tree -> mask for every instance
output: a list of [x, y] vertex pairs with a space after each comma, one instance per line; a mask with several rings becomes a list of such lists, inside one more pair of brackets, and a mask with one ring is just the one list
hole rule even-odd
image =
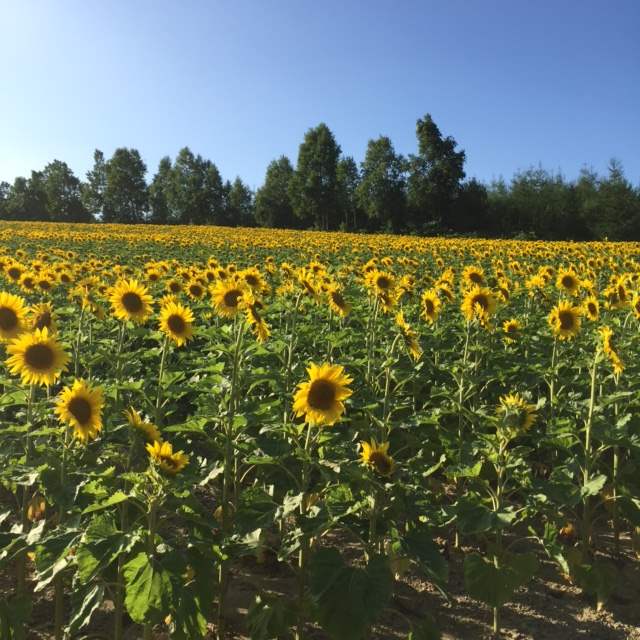
[[458, 195], [451, 210], [452, 214], [446, 225], [456, 232], [473, 232], [486, 233], [491, 231], [489, 220], [489, 201], [486, 187], [473, 177], [472, 179], [461, 184]]
[[43, 173], [32, 170], [30, 179], [23, 177], [17, 177], [14, 182], [9, 191], [5, 206], [8, 219], [21, 220], [47, 220], [49, 216], [47, 204], [47, 196], [44, 188], [43, 179]]
[[295, 171], [288, 158], [284, 155], [268, 164], [263, 186], [257, 190], [255, 198], [255, 220], [261, 227], [290, 228], [297, 226], [289, 194], [289, 184]]
[[58, 160], [54, 160], [46, 166], [42, 174], [43, 186], [47, 202], [47, 209], [51, 220], [63, 222], [90, 222], [92, 217], [83, 204], [81, 197], [81, 183], [66, 163]]
[[240, 177], [236, 177], [233, 183], [227, 183], [225, 190], [225, 223], [231, 226], [242, 226], [246, 227], [254, 225], [254, 195], [252, 191], [248, 186], [244, 184]]
[[405, 181], [403, 172], [404, 162], [401, 156], [396, 154], [391, 141], [388, 137], [382, 136], [374, 140], [369, 140], [364, 162], [361, 165], [361, 179], [357, 189], [357, 201], [370, 222], [371, 228], [390, 230], [398, 230], [403, 226], [405, 209]]
[[140, 223], [144, 221], [148, 203], [148, 191], [145, 179], [147, 169], [137, 149], [118, 148], [106, 165], [106, 183], [103, 201], [103, 214], [102, 218], [104, 222]]
[[358, 228], [358, 221], [361, 215], [357, 197], [357, 188], [360, 182], [360, 174], [355, 160], [351, 156], [347, 156], [340, 159], [337, 166], [337, 173], [339, 204], [339, 209], [341, 213], [341, 226], [347, 230], [354, 230]]
[[187, 224], [221, 224], [224, 220], [224, 191], [222, 179], [216, 166], [210, 160], [205, 160], [199, 155], [195, 156], [187, 146], [178, 153], [173, 167], [170, 187], [167, 192], [167, 201], [169, 208], [177, 222]]
[[464, 165], [466, 155], [464, 150], [456, 151], [457, 144], [452, 136], [444, 137], [430, 115], [428, 113], [424, 118], [417, 121], [416, 130], [418, 145], [418, 154], [409, 156], [408, 166], [409, 174], [407, 186], [408, 204], [415, 224], [419, 226], [427, 222], [439, 220], [449, 221], [454, 203], [459, 192], [461, 183], [465, 176]]
[[337, 165], [341, 150], [327, 124], [323, 123], [307, 131], [303, 142], [299, 148], [296, 170], [289, 184], [289, 194], [295, 215], [306, 225], [311, 224], [322, 230], [335, 228], [337, 224], [337, 217], [339, 198], [337, 175]]
[[150, 222], [157, 224], [163, 224], [176, 222], [169, 207], [168, 200], [168, 194], [171, 188], [172, 172], [172, 165], [171, 160], [168, 156], [164, 156], [160, 161], [157, 171], [149, 188], [149, 196]]
[[95, 148], [94, 155], [94, 163], [93, 167], [86, 175], [86, 182], [81, 186], [82, 194], [82, 200], [85, 207], [91, 214], [101, 219], [102, 218], [104, 203], [104, 197], [107, 181], [106, 164], [103, 152]]
[[8, 214], [7, 207], [11, 185], [5, 181], [0, 181], [0, 218], [6, 218]]

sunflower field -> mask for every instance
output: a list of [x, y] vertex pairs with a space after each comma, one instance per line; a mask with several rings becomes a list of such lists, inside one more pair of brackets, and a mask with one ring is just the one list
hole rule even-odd
[[[574, 590], [593, 612], [607, 612], [632, 573], [640, 571], [640, 244], [564, 243], [431, 238], [231, 228], [0, 223], [0, 638], [318, 638], [341, 640], [376, 638], [432, 639], [440, 637], [444, 612], [454, 606], [454, 571], [467, 598], [479, 606], [483, 626], [473, 636], [500, 635], [510, 604], [535, 587], [542, 572]], [[414, 607], [402, 598], [411, 583]]]

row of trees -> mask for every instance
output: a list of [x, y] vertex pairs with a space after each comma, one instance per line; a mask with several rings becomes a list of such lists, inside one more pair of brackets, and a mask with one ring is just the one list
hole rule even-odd
[[95, 150], [93, 167], [82, 182], [63, 161], [54, 160], [41, 171], [33, 171], [30, 178], [17, 177], [12, 185], [0, 182], [0, 216], [4, 219], [141, 223], [200, 224], [357, 230], [423, 233], [455, 232], [502, 236], [523, 234], [543, 238], [640, 238], [640, 191], [625, 178], [621, 164], [613, 160], [605, 177], [584, 169], [576, 181], [568, 181], [561, 175], [538, 167], [519, 172], [508, 183], [501, 179], [486, 185], [465, 175], [465, 153], [451, 136], [444, 136], [428, 113], [416, 125], [417, 153], [405, 157], [395, 151], [392, 141], [384, 135], [369, 141], [364, 159], [359, 165], [351, 156], [344, 156], [331, 130], [324, 123], [307, 131], [300, 147], [295, 167], [285, 155], [268, 164], [264, 183], [255, 193], [239, 178], [225, 181], [214, 163], [184, 147], [174, 159], [163, 157], [149, 185], [146, 180], [147, 168], [137, 149], [119, 148], [108, 161], [100, 150]]

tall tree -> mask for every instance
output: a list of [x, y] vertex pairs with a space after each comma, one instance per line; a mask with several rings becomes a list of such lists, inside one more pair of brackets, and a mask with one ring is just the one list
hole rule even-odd
[[384, 229], [390, 231], [400, 229], [404, 222], [405, 204], [405, 181], [403, 172], [404, 162], [401, 156], [396, 154], [391, 140], [384, 135], [374, 140], [369, 140], [365, 158], [361, 166], [361, 180], [357, 188], [357, 194], [358, 202], [370, 222], [371, 228]]
[[7, 207], [10, 191], [11, 186], [8, 182], [4, 181], [0, 181], [0, 218], [6, 218], [8, 214]]
[[225, 190], [225, 223], [231, 226], [253, 226], [255, 221], [254, 214], [254, 195], [251, 189], [237, 176], [232, 183], [227, 183]]
[[345, 230], [354, 230], [358, 228], [360, 213], [360, 209], [357, 196], [357, 188], [360, 182], [360, 173], [356, 162], [351, 156], [347, 156], [340, 159], [337, 166], [337, 176], [339, 196], [339, 209], [341, 213], [341, 224]]
[[323, 123], [307, 131], [303, 142], [299, 148], [296, 170], [289, 184], [289, 193], [295, 215], [305, 224], [312, 224], [321, 229], [331, 229], [337, 226], [337, 216], [339, 201], [339, 193], [337, 177], [337, 166], [341, 151], [333, 134], [326, 124]]
[[81, 197], [81, 183], [66, 163], [58, 160], [54, 160], [46, 166], [42, 173], [43, 185], [47, 200], [47, 207], [50, 220], [65, 222], [90, 222], [92, 217], [83, 204]]
[[149, 202], [150, 216], [149, 221], [155, 224], [163, 224], [176, 222], [171, 213], [168, 202], [168, 194], [171, 188], [172, 175], [172, 165], [171, 160], [167, 155], [160, 160], [157, 173], [155, 175], [149, 187]]
[[82, 200], [85, 207], [91, 214], [101, 219], [103, 214], [104, 201], [104, 197], [107, 181], [106, 164], [104, 154], [101, 150], [95, 148], [94, 155], [94, 162], [93, 167], [86, 175], [86, 181], [82, 185]]
[[17, 177], [10, 189], [6, 203], [7, 218], [17, 220], [49, 220], [49, 213], [47, 203], [47, 197], [44, 186], [42, 172], [32, 171], [29, 179], [22, 177]]
[[440, 219], [444, 221], [450, 220], [451, 212], [465, 174], [463, 169], [466, 156], [464, 150], [456, 151], [457, 144], [452, 136], [444, 137], [430, 115], [430, 113], [417, 121], [416, 132], [418, 143], [418, 154], [409, 156], [408, 168], [409, 172], [407, 193], [408, 202], [415, 224], [419, 226], [424, 223]]
[[489, 201], [486, 187], [473, 177], [461, 185], [458, 195], [451, 210], [452, 215], [446, 224], [453, 230], [459, 232], [477, 232], [486, 234], [491, 231], [489, 216]]
[[137, 149], [118, 148], [106, 165], [106, 184], [104, 195], [103, 214], [102, 218], [104, 222], [140, 223], [144, 221], [148, 203], [148, 191], [145, 179], [147, 169]]
[[294, 174], [294, 170], [288, 158], [284, 155], [268, 164], [264, 185], [257, 190], [255, 198], [255, 218], [257, 224], [264, 227], [289, 228], [297, 226], [297, 219], [295, 218], [289, 194], [289, 184]]
[[221, 224], [224, 220], [224, 191], [222, 178], [216, 166], [210, 160], [205, 160], [199, 155], [195, 156], [188, 147], [184, 147], [178, 154], [174, 163], [170, 187], [167, 193], [167, 202], [170, 210], [180, 223], [193, 224]]

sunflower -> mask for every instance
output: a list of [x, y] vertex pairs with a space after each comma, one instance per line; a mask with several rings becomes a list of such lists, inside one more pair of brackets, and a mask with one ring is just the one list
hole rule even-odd
[[477, 285], [465, 293], [461, 308], [466, 320], [471, 321], [475, 319], [479, 320], [481, 324], [485, 324], [496, 309], [496, 301], [494, 295], [489, 289], [480, 287]]
[[600, 308], [598, 299], [593, 294], [584, 300], [582, 305], [582, 309], [584, 314], [590, 321], [594, 321], [598, 319], [599, 315]]
[[230, 279], [218, 281], [211, 291], [212, 294], [214, 307], [218, 314], [224, 317], [232, 317], [236, 315], [240, 309], [240, 307], [245, 290], [244, 286]]
[[294, 396], [293, 409], [297, 417], [305, 415], [305, 421], [311, 425], [333, 425], [341, 418], [345, 409], [343, 401], [353, 394], [348, 386], [353, 380], [344, 373], [344, 366], [327, 364], [320, 365], [312, 364], [308, 367], [309, 380], [299, 384]]
[[20, 374], [23, 384], [50, 385], [56, 381], [68, 362], [69, 358], [55, 338], [51, 337], [47, 328], [37, 329], [31, 333], [23, 333], [12, 341], [7, 348], [7, 353], [11, 355], [6, 362], [12, 374]]
[[85, 443], [95, 438], [102, 428], [102, 420], [101, 415], [103, 404], [103, 394], [100, 388], [91, 388], [82, 380], [76, 379], [71, 387], [67, 386], [62, 391], [57, 399], [55, 411], [61, 422], [66, 423], [74, 429], [74, 436]]
[[253, 331], [258, 342], [264, 343], [271, 334], [270, 329], [260, 312], [264, 306], [260, 300], [254, 298], [253, 294], [249, 292], [243, 298], [242, 304], [245, 309], [247, 323], [249, 324]]
[[614, 337], [613, 330], [608, 326], [603, 326], [599, 329], [602, 339], [602, 347], [605, 354], [609, 359], [612, 365], [614, 373], [617, 376], [621, 374], [624, 369], [624, 365], [618, 354], [616, 346], [614, 342]]
[[398, 327], [403, 338], [406, 347], [411, 357], [416, 361], [421, 360], [422, 352], [416, 333], [405, 320], [402, 310], [396, 314], [395, 323]]
[[161, 331], [174, 342], [179, 347], [183, 345], [193, 337], [193, 325], [194, 317], [192, 311], [188, 308], [179, 303], [174, 302], [170, 302], [161, 307], [159, 317], [159, 326]]
[[123, 412], [126, 419], [131, 427], [142, 435], [148, 442], [160, 441], [162, 440], [160, 432], [154, 424], [143, 419], [140, 413], [132, 407], [131, 407]]
[[374, 438], [369, 442], [363, 441], [360, 443], [361, 449], [361, 460], [362, 464], [372, 467], [378, 474], [384, 477], [388, 477], [392, 475], [395, 469], [395, 463], [392, 457], [388, 454], [389, 442], [386, 442], [378, 444]]
[[374, 269], [366, 274], [365, 283], [375, 295], [382, 297], [384, 296], [392, 298], [395, 287], [395, 277], [389, 272]]
[[580, 308], [572, 306], [568, 301], [562, 301], [551, 310], [548, 316], [548, 322], [555, 336], [562, 340], [571, 339], [579, 333], [581, 323], [580, 314]]
[[576, 295], [580, 288], [580, 282], [574, 270], [572, 269], [559, 270], [556, 281], [556, 287], [562, 291], [571, 295]]
[[485, 283], [485, 278], [484, 271], [481, 267], [473, 265], [465, 267], [462, 273], [463, 286], [467, 287], [480, 286]]
[[422, 310], [421, 317], [426, 321], [432, 324], [436, 321], [440, 312], [441, 304], [440, 298], [434, 289], [424, 291], [421, 298], [421, 304]]
[[24, 330], [24, 321], [27, 311], [25, 301], [20, 297], [10, 293], [4, 292], [0, 292], [0, 342], [12, 340]]
[[186, 286], [186, 292], [188, 296], [194, 300], [198, 300], [203, 298], [206, 293], [206, 289], [202, 282], [197, 279], [191, 279]]
[[36, 305], [29, 310], [29, 317], [32, 330], [47, 328], [50, 334], [55, 334], [57, 330], [55, 315], [51, 304], [47, 302]]
[[640, 294], [636, 293], [633, 297], [631, 304], [632, 309], [636, 318], [640, 320]]
[[109, 297], [114, 315], [119, 319], [124, 321], [130, 320], [142, 325], [152, 313], [152, 299], [148, 292], [147, 288], [136, 280], [119, 280], [112, 289]]
[[514, 343], [519, 336], [521, 331], [522, 327], [521, 323], [515, 318], [511, 318], [503, 323], [503, 328], [504, 338], [506, 342], [510, 343]]
[[257, 268], [251, 267], [243, 270], [238, 273], [239, 278], [251, 289], [251, 291], [257, 294], [265, 293], [268, 288], [264, 280], [264, 278]]
[[339, 284], [333, 283], [328, 286], [326, 294], [330, 309], [338, 316], [344, 318], [351, 312], [351, 306], [344, 297], [342, 289]]
[[504, 435], [510, 438], [526, 431], [532, 426], [536, 419], [535, 406], [529, 403], [517, 393], [503, 395], [500, 399], [497, 411], [500, 420], [499, 427], [499, 432]]
[[162, 471], [170, 475], [175, 475], [183, 469], [187, 465], [189, 458], [183, 451], [173, 452], [173, 448], [172, 443], [156, 441], [146, 445], [151, 461], [158, 465]]
[[177, 279], [173, 278], [167, 283], [166, 288], [169, 293], [175, 295], [179, 294], [183, 289], [183, 284]]

